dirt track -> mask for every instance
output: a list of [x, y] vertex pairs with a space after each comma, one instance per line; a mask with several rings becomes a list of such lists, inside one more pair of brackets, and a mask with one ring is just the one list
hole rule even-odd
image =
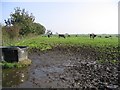
[[23, 83], [16, 87], [33, 88], [80, 88], [88, 90], [88, 88], [94, 88], [94, 90], [96, 90], [99, 88], [100, 90], [102, 89], [104, 90], [105, 88], [109, 90], [111, 87], [112, 89], [110, 90], [118, 90], [117, 67], [117, 65], [111, 64], [110, 63], [100, 64], [97, 63], [94, 57], [89, 57], [91, 56], [87, 55], [83, 57], [82, 53], [75, 52], [67, 50], [57, 49], [58, 50], [53, 50], [45, 52], [36, 52], [29, 54], [29, 57], [32, 61], [33, 62], [31, 66], [30, 65], [29, 76], [29, 80]]

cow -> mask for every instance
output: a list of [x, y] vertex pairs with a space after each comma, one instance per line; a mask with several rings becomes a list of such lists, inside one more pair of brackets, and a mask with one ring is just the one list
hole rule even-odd
[[78, 37], [78, 35], [75, 35], [75, 37]]
[[53, 34], [51, 33], [53, 32], [49, 33], [47, 34], [49, 35], [47, 35], [49, 39]]
[[70, 37], [70, 35], [67, 36]]
[[105, 38], [109, 38], [109, 36], [105, 36]]
[[103, 36], [98, 36], [100, 38]]
[[60, 37], [61, 37], [65, 38], [65, 35], [64, 34], [60, 34], [58, 35], [60, 39]]
[[48, 38], [50, 38], [50, 35], [48, 35]]
[[111, 37], [113, 36], [109, 35], [110, 38], [113, 38]]
[[90, 38], [94, 38], [93, 39], [98, 35], [96, 35], [92, 33], [91, 35], [90, 33]]

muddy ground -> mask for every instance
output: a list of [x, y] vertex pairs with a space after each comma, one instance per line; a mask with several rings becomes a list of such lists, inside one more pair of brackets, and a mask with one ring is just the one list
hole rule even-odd
[[29, 79], [16, 87], [21, 88], [77, 88], [84, 89], [88, 90], [88, 88], [92, 88], [92, 90], [114, 90], [119, 90], [118, 83], [118, 76], [117, 65], [108, 63], [101, 64], [97, 62], [95, 57], [94, 56], [86, 55], [82, 55], [84, 54], [79, 52], [66, 50], [58, 49], [54, 49], [56, 50], [51, 50], [46, 52], [34, 51], [33, 53], [29, 54], [29, 59], [33, 60], [32, 61], [32, 63], [30, 67], [28, 72], [29, 74]]

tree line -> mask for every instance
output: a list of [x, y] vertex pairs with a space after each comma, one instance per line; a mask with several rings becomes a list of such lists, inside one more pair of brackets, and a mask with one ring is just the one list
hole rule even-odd
[[15, 38], [22, 36], [26, 36], [30, 34], [39, 35], [44, 34], [46, 30], [46, 28], [42, 25], [40, 23], [36, 23], [35, 21], [35, 17], [31, 12], [29, 15], [28, 11], [24, 10], [26, 9], [21, 9], [20, 7], [16, 7], [15, 9], [14, 7], [14, 13], [13, 11], [10, 15], [10, 18], [9, 18], [5, 20], [4, 21], [6, 25], [5, 24], [2, 28], [2, 32], [4, 36], [5, 35], [12, 39]]

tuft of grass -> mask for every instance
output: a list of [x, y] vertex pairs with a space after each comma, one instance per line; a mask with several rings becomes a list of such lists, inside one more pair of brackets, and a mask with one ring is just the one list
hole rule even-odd
[[114, 64], [118, 64], [120, 62], [117, 60], [97, 60], [97, 63], [100, 64], [109, 63]]
[[28, 60], [24, 60], [17, 63], [18, 62], [10, 63], [9, 63], [5, 61], [0, 62], [0, 66], [1, 65], [3, 69], [7, 69], [10, 68], [8, 69], [16, 68], [20, 68], [28, 66], [32, 63], [31, 60], [27, 59]]

